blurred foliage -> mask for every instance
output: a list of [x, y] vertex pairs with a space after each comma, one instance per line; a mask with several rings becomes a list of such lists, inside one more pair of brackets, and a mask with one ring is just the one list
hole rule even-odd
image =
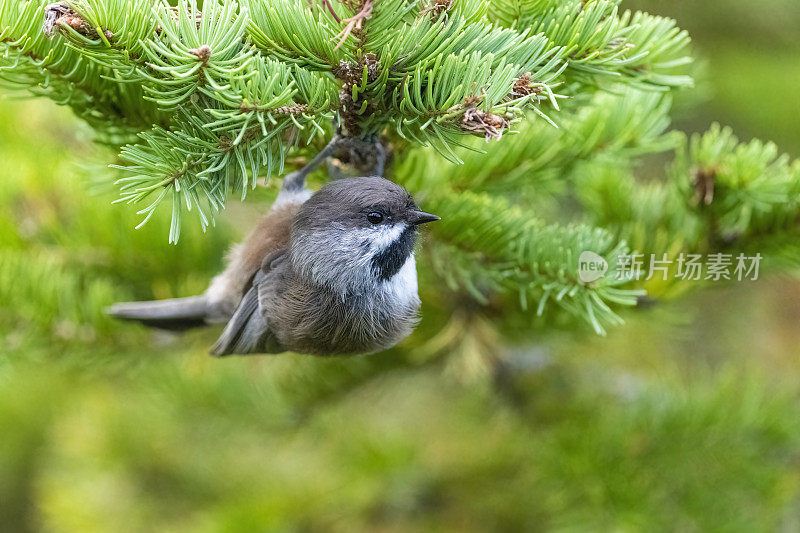
[[[104, 172], [84, 162], [99, 159], [84, 127], [50, 102], [1, 102], [0, 109], [0, 312], [0, 531], [222, 531], [351, 530], [792, 531], [800, 530], [800, 327], [800, 284], [784, 277], [714, 290], [630, 316], [628, 325], [602, 338], [554, 330], [506, 360], [483, 316], [466, 312], [446, 317], [426, 308], [423, 329], [398, 348], [378, 356], [331, 360], [294, 356], [212, 359], [204, 355], [217, 330], [174, 337], [107, 320], [101, 308], [118, 299], [180, 296], [201, 291], [218, 268], [226, 245], [250, 224], [274, 190], [258, 190], [253, 202], [228, 210], [224, 226], [206, 234], [187, 224], [178, 248], [165, 243], [170, 213], [156, 213], [148, 226], [132, 232], [136, 214], [110, 205], [115, 193], [91, 178]], [[735, 24], [746, 30], [753, 3], [716, 0], [708, 2], [649, 2], [653, 12], [675, 15], [693, 34], [713, 73], [707, 80], [718, 120], [746, 126], [745, 132], [783, 140], [782, 150], [800, 152], [800, 133], [789, 126], [798, 89], [788, 27], [799, 17], [794, 0], [770, 0], [776, 14], [759, 7], [756, 35], [781, 52], [728, 36]], [[759, 102], [771, 103], [757, 108], [747, 96], [758, 81]], [[761, 20], [777, 16], [773, 27]]]
[[797, 127], [795, 117], [800, 97], [800, 63], [796, 60], [800, 54], [800, 8], [795, 0], [762, 0], [756, 3], [743, 0], [673, 0], [623, 0], [623, 8], [642, 9], [677, 19], [682, 27], [690, 33], [699, 58], [703, 61], [702, 97], [697, 100], [698, 91], [687, 91], [683, 95], [695, 105], [687, 105], [676, 125], [681, 129], [694, 132], [705, 131], [714, 120], [730, 126], [743, 138], [758, 137], [772, 139], [786, 152], [796, 157], [800, 155], [800, 131]]

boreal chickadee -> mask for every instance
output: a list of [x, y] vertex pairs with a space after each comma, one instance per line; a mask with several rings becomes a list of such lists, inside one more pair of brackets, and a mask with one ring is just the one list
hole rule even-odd
[[216, 277], [203, 295], [162, 301], [118, 303], [109, 309], [110, 315], [168, 329], [181, 329], [213, 323], [228, 322], [212, 351], [213, 355], [272, 353], [290, 351], [320, 355], [371, 353], [391, 347], [409, 334], [416, 325], [419, 307], [414, 247], [418, 225], [440, 218], [420, 211], [409, 193], [402, 187], [380, 177], [359, 177], [336, 180], [322, 187], [312, 196], [299, 180], [292, 180], [290, 175], [284, 182], [284, 187], [270, 210], [247, 239], [231, 251], [225, 271]]

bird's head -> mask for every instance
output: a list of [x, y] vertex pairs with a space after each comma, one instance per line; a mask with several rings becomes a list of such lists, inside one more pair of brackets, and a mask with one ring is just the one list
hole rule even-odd
[[420, 224], [437, 220], [439, 217], [420, 211], [411, 196], [403, 187], [379, 177], [355, 177], [337, 180], [325, 185], [301, 206], [292, 224], [290, 251], [293, 265], [296, 271], [315, 284], [326, 286], [343, 293], [359, 292], [373, 290], [377, 284], [393, 279], [413, 257], [417, 228]]

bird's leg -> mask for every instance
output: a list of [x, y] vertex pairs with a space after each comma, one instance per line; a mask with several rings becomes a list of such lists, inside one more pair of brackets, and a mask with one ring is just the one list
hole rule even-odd
[[340, 162], [338, 162], [333, 156], [327, 160], [328, 175], [331, 180], [335, 180], [342, 179], [348, 177], [346, 173], [344, 172]]
[[[343, 138], [337, 155], [343, 162], [345, 167], [349, 168], [349, 175], [360, 176], [382, 176], [384, 171], [386, 156], [386, 151], [380, 140], [378, 135], [370, 135], [370, 136], [359, 138]], [[339, 172], [341, 176], [345, 172]]]
[[[344, 137], [338, 134], [301, 169], [286, 175], [283, 182], [283, 190], [290, 191], [297, 191], [303, 189], [306, 176], [312, 172], [327, 159], [341, 151], [348, 151], [350, 160], [348, 166], [355, 168], [360, 175], [383, 176], [386, 158], [386, 151], [381, 142], [379, 136], [375, 135], [368, 138], [358, 138]], [[346, 177], [345, 173], [338, 168], [330, 175], [335, 179]], [[334, 166], [329, 163], [328, 168], [330, 172]], [[371, 170], [364, 171], [365, 168], [371, 168]]]
[[386, 159], [386, 150], [383, 146], [378, 136], [377, 135], [374, 142], [375, 152], [375, 168], [373, 174], [376, 176], [383, 176]]
[[288, 191], [295, 191], [303, 189], [306, 176], [314, 170], [331, 155], [337, 150], [342, 141], [342, 137], [336, 134], [331, 141], [302, 168], [289, 174], [284, 178], [283, 185], [283, 190]]
[[358, 175], [365, 176], [383, 176], [386, 157], [386, 151], [382, 144], [378, 135], [371, 135], [367, 137], [351, 139], [349, 148], [351, 165], [357, 169]]

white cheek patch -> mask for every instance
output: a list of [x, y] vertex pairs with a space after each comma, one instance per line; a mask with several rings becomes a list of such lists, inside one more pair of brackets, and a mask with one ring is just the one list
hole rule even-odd
[[414, 253], [412, 253], [397, 273], [390, 279], [382, 282], [382, 287], [390, 298], [399, 303], [406, 304], [418, 302], [418, 289], [416, 265]]
[[400, 237], [407, 226], [406, 224], [401, 222], [390, 226], [383, 226], [378, 229], [378, 236], [373, 239], [377, 250], [383, 250], [389, 246]]
[[[402, 267], [391, 279], [382, 281], [377, 278], [372, 263], [374, 257], [397, 241], [408, 226], [403, 222], [392, 225], [384, 225], [360, 228], [349, 228], [339, 223], [334, 222], [323, 231], [318, 231], [312, 236], [305, 236], [301, 248], [297, 246], [300, 242], [297, 238], [292, 253], [295, 266], [316, 281], [322, 282], [345, 295], [349, 291], [378, 290], [386, 296], [393, 298], [405, 305], [413, 304], [418, 301], [416, 265], [413, 252], [406, 260]], [[302, 256], [297, 252], [302, 248]]]
[[385, 249], [398, 239], [408, 225], [402, 222], [389, 226], [384, 225], [351, 230], [346, 238], [351, 238], [353, 242], [359, 244], [366, 243], [369, 250], [374, 253], [380, 252]]

